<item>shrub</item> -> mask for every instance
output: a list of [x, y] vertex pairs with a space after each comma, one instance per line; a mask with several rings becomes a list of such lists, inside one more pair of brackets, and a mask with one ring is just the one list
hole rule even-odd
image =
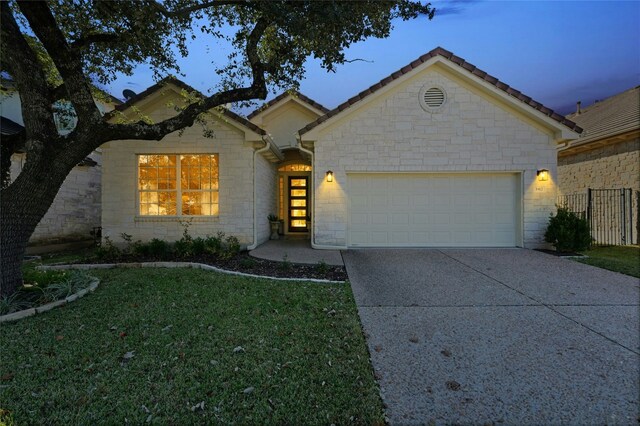
[[96, 250], [95, 254], [98, 259], [103, 260], [113, 260], [117, 259], [122, 256], [122, 251], [114, 245], [108, 236], [104, 238], [104, 242]]
[[550, 217], [549, 224], [545, 233], [545, 241], [554, 245], [557, 251], [562, 252], [567, 252], [584, 251], [590, 247], [592, 240], [587, 220], [580, 217], [565, 207], [559, 206], [556, 215]]
[[191, 251], [193, 255], [198, 256], [202, 255], [206, 253], [206, 246], [205, 239], [201, 238], [202, 237], [197, 237], [192, 240], [191, 245]]
[[240, 244], [238, 238], [234, 236], [228, 236], [225, 240], [224, 248], [223, 249], [219, 256], [224, 260], [228, 260], [236, 256], [240, 251]]
[[218, 255], [221, 253], [223, 244], [222, 244], [224, 233], [219, 232], [216, 237], [208, 236], [204, 239], [205, 247], [205, 251], [210, 254], [214, 255]]
[[146, 246], [146, 250], [149, 256], [156, 258], [166, 258], [170, 254], [171, 250], [171, 245], [165, 241], [155, 238], [149, 241]]
[[175, 256], [181, 258], [186, 258], [192, 255], [192, 240], [181, 239], [177, 241], [173, 245]]
[[240, 260], [239, 265], [241, 268], [246, 270], [251, 269], [257, 265], [257, 261], [251, 258], [242, 258], [244, 259]]

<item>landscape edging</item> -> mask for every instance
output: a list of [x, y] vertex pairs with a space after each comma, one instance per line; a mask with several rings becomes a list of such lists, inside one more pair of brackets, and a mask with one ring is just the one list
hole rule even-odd
[[53, 265], [41, 265], [36, 269], [47, 270], [78, 269], [78, 270], [99, 269], [128, 268], [178, 268], [182, 267], [206, 270], [227, 274], [255, 278], [288, 281], [307, 281], [319, 283], [334, 284], [341, 284], [347, 281], [340, 281], [311, 278], [302, 278], [276, 277], [251, 274], [235, 271], [228, 270], [205, 264], [193, 262], [136, 262], [132, 263], [120, 263], [98, 264], [75, 264]]
[[0, 323], [12, 321], [15, 321], [47, 312], [54, 308], [65, 305], [85, 296], [87, 293], [95, 291], [101, 281], [94, 277], [88, 287], [84, 288], [73, 294], [63, 299], [57, 300], [38, 307], [23, 310], [0, 316]]

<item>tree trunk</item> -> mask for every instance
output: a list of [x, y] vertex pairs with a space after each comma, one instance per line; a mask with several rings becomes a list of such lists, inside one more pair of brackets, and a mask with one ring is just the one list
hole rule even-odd
[[68, 160], [63, 163], [50, 160], [39, 165], [27, 165], [18, 177], [11, 185], [0, 192], [0, 255], [1, 259], [0, 284], [0, 296], [6, 297], [14, 293], [22, 284], [22, 264], [28, 241], [40, 221], [48, 210], [67, 175], [72, 170], [75, 163]]

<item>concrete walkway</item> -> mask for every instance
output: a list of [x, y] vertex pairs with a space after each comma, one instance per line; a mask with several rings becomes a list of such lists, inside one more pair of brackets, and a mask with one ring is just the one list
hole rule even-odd
[[638, 279], [533, 251], [520, 249], [462, 250], [349, 250], [343, 254], [383, 398], [390, 424], [637, 424], [640, 413], [640, 283]]
[[340, 250], [318, 250], [311, 247], [309, 240], [269, 240], [248, 253], [252, 256], [258, 258], [282, 262], [286, 254], [288, 262], [306, 264], [317, 264], [323, 260], [327, 265], [343, 266], [344, 264]]

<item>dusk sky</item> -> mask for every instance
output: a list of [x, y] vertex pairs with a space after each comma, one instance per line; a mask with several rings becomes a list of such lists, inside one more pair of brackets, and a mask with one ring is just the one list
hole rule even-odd
[[[398, 21], [389, 38], [368, 40], [352, 46], [347, 52], [348, 59], [366, 59], [337, 67], [336, 73], [328, 73], [320, 67], [317, 61], [308, 60], [306, 79], [301, 82], [300, 91], [330, 109], [437, 46], [443, 47], [527, 95], [562, 114], [572, 113], [578, 100], [585, 106], [640, 84], [640, 1], [490, 1], [461, 0], [432, 2], [439, 11], [431, 22], [423, 17], [407, 22]], [[205, 93], [218, 82], [210, 66], [211, 60], [224, 61], [225, 53], [215, 54], [215, 45], [202, 38], [193, 43], [191, 56], [181, 62], [185, 82]], [[150, 71], [141, 66], [133, 76], [122, 76], [108, 88], [116, 97], [122, 97], [122, 90], [127, 88], [139, 93], [154, 82]]]

